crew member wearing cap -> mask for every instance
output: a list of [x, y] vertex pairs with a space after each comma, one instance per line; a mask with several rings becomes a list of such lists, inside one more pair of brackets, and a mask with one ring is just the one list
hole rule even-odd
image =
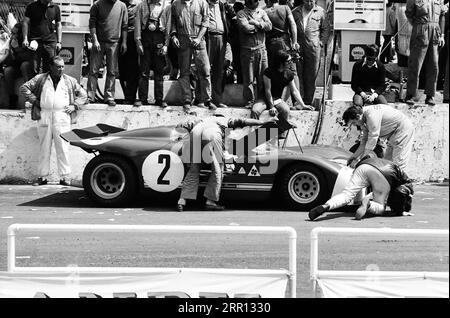
[[404, 211], [409, 212], [411, 209], [411, 197], [414, 193], [411, 181], [403, 170], [396, 164], [388, 160], [377, 158], [375, 154], [371, 153], [367, 158], [358, 163], [349, 182], [343, 191], [330, 199], [324, 204], [316, 207], [309, 211], [309, 219], [314, 220], [324, 213], [328, 211], [348, 205], [363, 188], [370, 187], [373, 191], [364, 197], [361, 204], [356, 213], [355, 218], [359, 220], [363, 218], [368, 212], [374, 215], [381, 215], [385, 213], [386, 205], [388, 205], [394, 214], [401, 216]]
[[24, 16], [22, 29], [23, 39], [22, 45], [25, 47], [29, 47], [32, 41], [36, 41], [38, 45], [33, 55], [32, 61], [34, 74], [38, 74], [40, 71], [41, 63], [42, 61], [42, 69], [44, 73], [49, 71], [49, 68], [52, 63], [52, 58], [61, 50], [62, 32], [60, 7], [49, 0], [38, 0], [27, 5]]
[[365, 56], [353, 65], [351, 83], [351, 87], [355, 94], [353, 97], [353, 104], [359, 106], [364, 106], [370, 104], [388, 104], [387, 99], [382, 95], [385, 90], [385, 81], [386, 73], [384, 65], [377, 58], [379, 50], [378, 46], [375, 44], [371, 44], [364, 48]]
[[402, 169], [406, 168], [412, 148], [414, 136], [414, 126], [410, 119], [402, 112], [388, 105], [382, 104], [377, 104], [364, 107], [354, 106], [349, 107], [343, 114], [343, 119], [346, 125], [350, 125], [354, 124], [360, 127], [362, 131], [361, 143], [355, 152], [349, 159], [348, 164], [352, 167], [361, 159], [375, 149], [379, 138], [387, 140], [387, 146], [385, 158], [394, 162]]

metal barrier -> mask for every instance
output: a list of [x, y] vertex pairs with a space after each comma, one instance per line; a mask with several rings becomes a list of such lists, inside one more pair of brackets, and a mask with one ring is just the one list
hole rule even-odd
[[317, 292], [317, 283], [319, 279], [324, 279], [328, 277], [339, 278], [346, 278], [359, 277], [363, 276], [368, 278], [379, 277], [409, 277], [412, 275], [420, 275], [424, 278], [445, 277], [448, 283], [448, 272], [428, 272], [384, 271], [347, 271], [325, 270], [319, 270], [319, 254], [318, 244], [319, 234], [329, 233], [338, 234], [372, 234], [379, 235], [388, 234], [405, 235], [428, 236], [449, 236], [449, 230], [433, 229], [402, 229], [380, 228], [339, 228], [317, 227], [311, 231], [310, 240], [311, 238], [310, 255], [310, 279], [313, 280], [313, 289], [316, 294]]
[[[250, 226], [206, 226], [200, 225], [196, 226], [182, 225], [112, 225], [90, 224], [13, 224], [8, 227], [7, 234], [7, 260], [8, 272], [28, 272], [32, 271], [43, 272], [62, 272], [67, 271], [67, 267], [16, 267], [15, 260], [15, 240], [16, 234], [23, 232], [37, 231], [44, 232], [116, 232], [153, 233], [211, 233], [215, 234], [224, 233], [269, 234], [287, 234], [289, 241], [289, 264], [288, 275], [289, 297], [296, 298], [296, 246], [297, 232], [291, 227]], [[126, 269], [127, 272], [142, 272], [143, 268], [124, 268], [104, 267], [100, 268], [96, 267], [81, 267], [76, 270], [90, 272], [88, 271], [112, 272]]]

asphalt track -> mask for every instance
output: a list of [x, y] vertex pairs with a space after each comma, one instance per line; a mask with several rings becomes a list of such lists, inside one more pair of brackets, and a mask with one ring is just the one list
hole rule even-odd
[[[391, 216], [367, 218], [360, 221], [354, 221], [352, 212], [333, 212], [325, 215], [314, 222], [308, 220], [307, 213], [284, 211], [278, 207], [278, 202], [246, 203], [240, 202], [226, 205], [229, 209], [222, 212], [202, 211], [200, 206], [195, 206], [194, 210], [181, 213], [172, 211], [177, 200], [166, 199], [156, 201], [150, 197], [145, 197], [126, 208], [97, 208], [84, 194], [83, 189], [53, 185], [35, 187], [28, 185], [0, 185], [0, 271], [7, 271], [6, 229], [12, 223], [105, 224], [225, 225], [258, 226], [292, 226], [297, 232], [297, 297], [313, 297], [312, 284], [309, 278], [309, 234], [315, 226], [330, 227], [341, 227], [449, 229], [449, 183], [434, 184], [420, 184], [415, 186], [412, 216], [396, 217]], [[286, 238], [270, 235], [222, 235], [194, 234], [190, 235], [172, 234], [83, 234], [77, 233], [65, 234], [28, 233], [17, 239], [17, 266], [111, 266], [254, 268], [276, 269], [288, 267], [288, 246]], [[400, 270], [449, 271], [449, 239], [428, 238], [424, 240], [414, 237], [367, 237], [347, 235], [325, 237], [319, 241], [321, 269], [364, 270]]]

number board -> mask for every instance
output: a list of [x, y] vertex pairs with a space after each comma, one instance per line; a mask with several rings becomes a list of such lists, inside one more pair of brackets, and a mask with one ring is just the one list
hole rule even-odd
[[184, 166], [180, 157], [171, 151], [165, 150], [160, 150], [154, 152], [147, 156], [142, 166], [142, 174], [144, 182], [144, 186], [149, 187], [154, 190], [160, 192], [169, 192], [174, 190], [180, 185], [184, 177]]

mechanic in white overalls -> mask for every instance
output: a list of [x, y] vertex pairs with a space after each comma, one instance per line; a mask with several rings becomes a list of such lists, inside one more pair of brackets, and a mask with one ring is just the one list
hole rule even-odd
[[33, 104], [32, 113], [32, 119], [37, 121], [37, 127], [40, 146], [38, 169], [39, 179], [32, 185], [43, 185], [47, 184], [47, 176], [49, 175], [51, 150], [53, 141], [55, 145], [59, 177], [60, 176], [60, 185], [69, 185], [67, 179], [71, 172], [69, 161], [69, 153], [68, 144], [59, 136], [62, 134], [71, 130], [71, 123], [75, 123], [77, 110], [87, 102], [87, 94], [74, 78], [64, 74], [64, 61], [61, 57], [57, 56], [51, 59], [50, 72], [37, 75], [23, 85], [20, 89], [22, 93], [25, 97], [26, 101]]
[[366, 156], [375, 149], [379, 138], [387, 140], [388, 142], [385, 159], [391, 160], [398, 165], [401, 169], [405, 170], [411, 153], [414, 136], [414, 126], [410, 119], [402, 112], [386, 104], [367, 105], [363, 108], [356, 106], [349, 107], [343, 114], [343, 119], [346, 125], [350, 125], [354, 124], [362, 128], [362, 135], [361, 142], [357, 150], [353, 153], [349, 159], [348, 164], [353, 168], [360, 159]]
[[[184, 211], [186, 204], [186, 200], [196, 200], [199, 186], [199, 176], [202, 162], [211, 163], [211, 172], [204, 194], [206, 201], [205, 208], [208, 210], [219, 211], [225, 208], [216, 203], [219, 201], [223, 177], [225, 142], [225, 137], [228, 129], [242, 128], [248, 126], [255, 126], [262, 125], [267, 122], [275, 122], [279, 119], [272, 117], [265, 121], [256, 119], [242, 118], [227, 118], [219, 116], [214, 116], [198, 120], [189, 120], [178, 125], [177, 127], [181, 127], [190, 131], [190, 139], [186, 141], [183, 147], [183, 152], [184, 160], [190, 160], [190, 167], [183, 181], [182, 186], [181, 194], [177, 204], [177, 210], [180, 212]], [[190, 155], [185, 155], [188, 150]]]

